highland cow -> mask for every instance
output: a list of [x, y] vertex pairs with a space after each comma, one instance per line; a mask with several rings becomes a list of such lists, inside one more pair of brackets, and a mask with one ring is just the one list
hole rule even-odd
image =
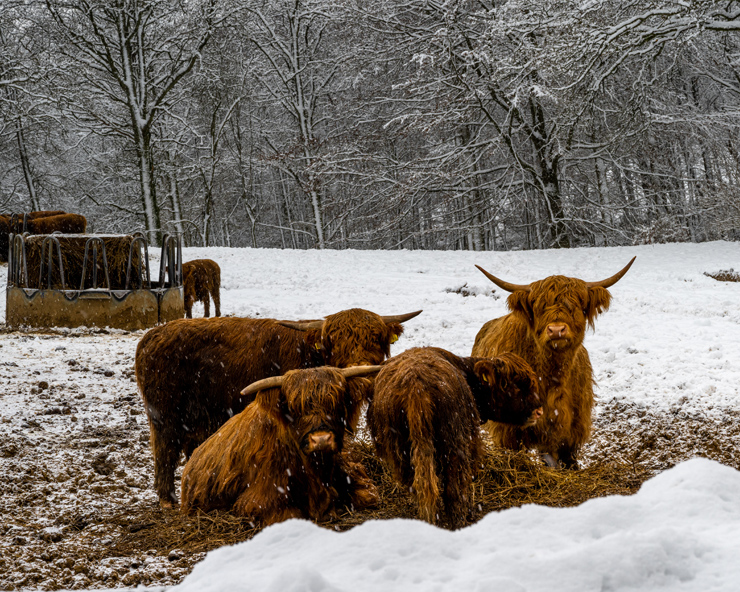
[[[88, 223], [83, 215], [67, 213], [56, 215], [28, 219], [26, 225], [27, 232], [33, 235], [46, 235], [56, 232], [64, 234], [85, 234]], [[18, 233], [18, 230], [13, 231]]]
[[[245, 408], [252, 399], [239, 393], [243, 387], [261, 379], [282, 374], [289, 370], [327, 365], [342, 367], [379, 364], [390, 355], [390, 346], [403, 332], [402, 323], [416, 316], [420, 311], [403, 315], [382, 317], [364, 309], [350, 309], [328, 316], [324, 320], [291, 322], [268, 319], [225, 318], [201, 319], [180, 319], [152, 329], [143, 336], [137, 347], [135, 366], [138, 385], [143, 398], [150, 425], [150, 440], [154, 458], [155, 488], [163, 507], [177, 503], [174, 481], [175, 470], [182, 451], [187, 456], [232, 416]], [[356, 426], [360, 413], [359, 408], [349, 413], [348, 424]]]
[[443, 349], [429, 347], [410, 349], [390, 359], [384, 364], [375, 381], [375, 392], [367, 413], [368, 425], [379, 457], [385, 460], [397, 481], [410, 488], [417, 501], [419, 517], [434, 524], [440, 514], [440, 501], [451, 527], [458, 528], [464, 524], [470, 512], [472, 483], [480, 465], [483, 451], [480, 429], [481, 423], [491, 420], [519, 426], [533, 426], [542, 413], [536, 376], [529, 365], [517, 355], [507, 354], [494, 358], [459, 357]]
[[531, 365], [539, 377], [543, 399], [544, 416], [537, 425], [524, 428], [494, 423], [491, 430], [496, 443], [507, 449], [537, 449], [547, 465], [577, 468], [578, 453], [590, 436], [592, 408], [594, 403], [592, 366], [583, 342], [587, 325], [593, 328], [596, 316], [609, 308], [611, 296], [607, 289], [621, 279], [634, 262], [634, 258], [614, 276], [598, 282], [590, 282], [563, 276], [553, 276], [525, 285], [516, 285], [499, 279], [477, 266], [494, 284], [511, 293], [507, 300], [510, 314], [485, 323], [476, 336], [472, 354], [476, 356], [495, 356], [510, 352], [520, 355]]
[[192, 309], [194, 302], [199, 301], [204, 303], [204, 317], [210, 317], [210, 298], [213, 298], [215, 309], [215, 316], [220, 318], [220, 294], [221, 272], [219, 265], [215, 261], [208, 259], [200, 259], [182, 263], [182, 269], [185, 313], [187, 318], [192, 318]]
[[40, 218], [65, 214], [63, 210], [56, 210], [54, 211], [35, 211], [24, 214], [6, 215], [0, 214], [0, 262], [7, 262], [9, 251], [9, 237], [10, 233], [17, 234], [24, 232], [28, 229], [24, 227], [24, 221], [32, 220]]
[[284, 376], [270, 378], [254, 383], [241, 393], [247, 398], [256, 392], [256, 399], [243, 411], [232, 418], [195, 450], [183, 471], [181, 488], [182, 512], [226, 510], [265, 526], [291, 518], [303, 518], [319, 521], [332, 516], [342, 503], [361, 508], [376, 505], [378, 498], [374, 486], [363, 473], [357, 480], [358, 465], [347, 467], [342, 454], [348, 411], [362, 400], [371, 382], [363, 377], [378, 371], [381, 366], [368, 366], [340, 369], [328, 367], [288, 371]]

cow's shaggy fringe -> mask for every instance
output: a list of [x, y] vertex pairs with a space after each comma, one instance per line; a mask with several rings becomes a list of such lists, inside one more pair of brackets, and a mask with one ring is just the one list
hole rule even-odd
[[[591, 466], [581, 470], [560, 470], [547, 467], [527, 452], [513, 452], [500, 449], [487, 449], [483, 468], [474, 483], [474, 522], [488, 513], [526, 504], [536, 504], [554, 507], [576, 506], [592, 498], [610, 495], [631, 495], [653, 474], [640, 465], [615, 464]], [[176, 549], [189, 556], [252, 538], [261, 529], [252, 527], [249, 520], [219, 510], [186, 517], [174, 510], [161, 510], [153, 504], [149, 511], [139, 514], [122, 513], [107, 520], [122, 526], [122, 534], [109, 549], [111, 556], [125, 556], [149, 549], [165, 555]], [[378, 487], [381, 502], [377, 509], [359, 512], [341, 511], [338, 520], [320, 523], [324, 527], [339, 531], [347, 530], [368, 520], [398, 518], [417, 519], [417, 509], [409, 492], [395, 481], [390, 473], [375, 455], [372, 444], [361, 439], [346, 446], [362, 462]]]

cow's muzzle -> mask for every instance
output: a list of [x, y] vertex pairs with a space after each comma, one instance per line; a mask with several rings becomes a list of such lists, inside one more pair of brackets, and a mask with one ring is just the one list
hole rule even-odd
[[540, 420], [543, 415], [544, 411], [543, 412], [543, 407], [538, 407], [532, 412], [526, 422], [525, 422], [523, 427], [531, 427], [535, 425]]
[[336, 452], [338, 449], [337, 444], [337, 440], [334, 433], [330, 431], [320, 430], [312, 432], [307, 436], [304, 447], [307, 454], [318, 453]]

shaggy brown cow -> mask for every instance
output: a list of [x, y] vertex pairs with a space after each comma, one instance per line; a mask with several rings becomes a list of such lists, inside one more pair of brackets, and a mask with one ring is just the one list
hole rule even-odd
[[342, 453], [348, 412], [362, 400], [371, 381], [360, 377], [377, 372], [381, 366], [366, 366], [341, 369], [326, 367], [289, 371], [284, 375], [259, 381], [242, 391], [246, 397], [256, 393], [256, 399], [243, 411], [229, 420], [194, 452], [184, 469], [182, 479], [182, 512], [229, 510], [264, 526], [291, 518], [306, 518], [318, 521], [330, 516], [341, 502], [360, 508], [374, 505], [379, 500], [373, 484], [363, 475], [357, 480], [358, 466], [346, 463]]
[[533, 426], [542, 414], [536, 375], [524, 360], [514, 354], [505, 354], [497, 358], [459, 357], [443, 349], [429, 347], [410, 349], [388, 360], [376, 378], [374, 395], [367, 412], [368, 425], [378, 454], [390, 467], [396, 479], [411, 489], [416, 499], [420, 518], [434, 524], [438, 521], [440, 498], [450, 525], [454, 528], [462, 527], [470, 510], [472, 481], [479, 468], [483, 446], [480, 434], [480, 424], [492, 419], [520, 426]]
[[202, 301], [204, 305], [204, 317], [210, 317], [210, 297], [214, 298], [215, 316], [220, 318], [220, 277], [221, 271], [219, 266], [215, 261], [208, 259], [200, 259], [182, 263], [182, 269], [185, 313], [187, 318], [192, 318], [192, 307], [195, 301]]
[[12, 215], [4, 215], [0, 214], [0, 262], [7, 262], [9, 250], [9, 235], [11, 232], [16, 233], [21, 233], [24, 231], [23, 226], [24, 215], [27, 220], [63, 214], [66, 212], [59, 210], [54, 211], [35, 211], [24, 214]]
[[[143, 336], [137, 347], [135, 366], [138, 385], [143, 397], [150, 425], [150, 438], [155, 464], [155, 488], [164, 507], [177, 502], [173, 475], [182, 451], [187, 456], [233, 415], [241, 411], [252, 400], [239, 394], [243, 387], [257, 380], [282, 374], [289, 370], [327, 365], [339, 367], [379, 364], [390, 354], [390, 345], [403, 331], [402, 323], [416, 316], [420, 311], [403, 315], [384, 317], [363, 309], [350, 309], [331, 315], [320, 321], [290, 322], [267, 319], [226, 318], [202, 319], [179, 319], [153, 329]], [[349, 425], [356, 425], [360, 409], [350, 412]]]
[[507, 352], [516, 353], [528, 361], [538, 375], [544, 399], [544, 418], [535, 426], [523, 429], [494, 423], [492, 434], [497, 443], [508, 449], [533, 448], [541, 452], [546, 463], [554, 467], [561, 463], [567, 468], [576, 468], [578, 452], [590, 436], [592, 407], [594, 403], [592, 367], [583, 342], [587, 325], [593, 328], [596, 316], [609, 308], [611, 296], [607, 289], [621, 279], [634, 262], [634, 257], [623, 269], [613, 276], [600, 282], [590, 282], [563, 276], [554, 276], [526, 285], [515, 285], [499, 279], [477, 266], [496, 285], [511, 293], [507, 301], [511, 314], [486, 322], [477, 334], [472, 352], [473, 356], [495, 356]]
[[27, 220], [26, 230], [31, 234], [51, 234], [55, 232], [59, 232], [63, 234], [85, 234], [87, 223], [86, 219], [83, 215], [66, 213], [68, 214], [62, 214], [31, 219]]

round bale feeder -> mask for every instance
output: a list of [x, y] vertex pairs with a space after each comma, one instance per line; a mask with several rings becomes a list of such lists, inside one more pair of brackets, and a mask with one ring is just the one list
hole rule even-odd
[[182, 280], [182, 246], [180, 237], [165, 235], [162, 246], [158, 281], [151, 281], [147, 240], [140, 232], [133, 235], [11, 235], [10, 240], [7, 288], [6, 323], [9, 327], [105, 327], [128, 330], [144, 329], [185, 316]]

